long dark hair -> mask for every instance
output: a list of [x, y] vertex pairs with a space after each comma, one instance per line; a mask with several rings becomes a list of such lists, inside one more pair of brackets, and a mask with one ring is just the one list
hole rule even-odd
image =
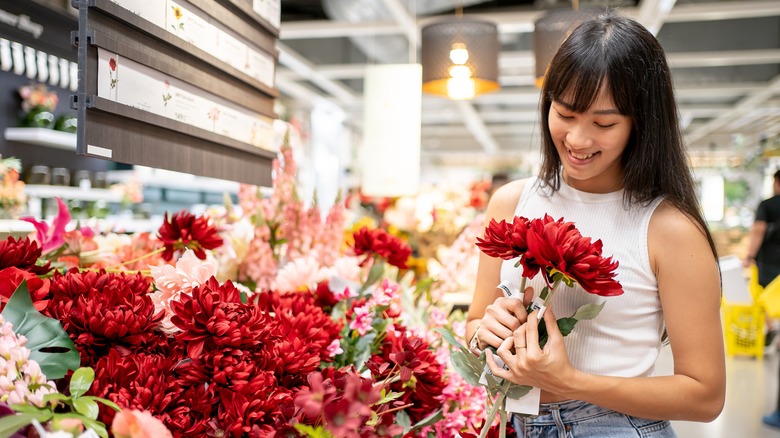
[[595, 100], [603, 83], [608, 86], [618, 111], [633, 118], [633, 130], [621, 158], [622, 182], [626, 204], [647, 204], [661, 196], [698, 223], [708, 240], [713, 253], [717, 256], [714, 243], [700, 209], [694, 181], [688, 163], [681, 132], [671, 76], [664, 52], [658, 41], [650, 32], [637, 22], [608, 10], [585, 21], [570, 34], [551, 61], [543, 86], [540, 105], [543, 143], [540, 179], [554, 190], [560, 189], [561, 162], [549, 130], [548, 116], [553, 100], [564, 98], [575, 112], [585, 112]]

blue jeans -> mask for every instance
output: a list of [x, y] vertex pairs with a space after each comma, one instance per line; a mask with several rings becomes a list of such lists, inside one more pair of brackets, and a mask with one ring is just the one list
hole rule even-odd
[[647, 438], [677, 438], [669, 421], [659, 420], [647, 420], [623, 414], [581, 401], [568, 401], [559, 403], [541, 404], [538, 417], [522, 417], [517, 415], [513, 416], [513, 424], [519, 438], [574, 438], [587, 437], [610, 438], [638, 437]]

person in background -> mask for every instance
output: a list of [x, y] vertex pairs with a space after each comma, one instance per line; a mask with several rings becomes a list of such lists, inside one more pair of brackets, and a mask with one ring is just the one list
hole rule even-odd
[[[670, 71], [663, 50], [656, 38], [636, 21], [608, 11], [579, 25], [565, 40], [549, 66], [541, 94], [542, 162], [539, 177], [511, 182], [499, 188], [489, 202], [484, 222], [511, 220], [515, 215], [538, 219], [546, 214], [574, 223], [584, 236], [603, 241], [603, 253], [618, 261], [617, 275], [625, 294], [610, 298], [602, 313], [595, 320], [579, 322], [572, 336], [563, 337], [555, 324], [555, 316], [571, 316], [578, 305], [600, 299], [583, 291], [556, 294], [544, 315], [550, 338], [544, 348], [539, 348], [536, 310], [529, 315], [525, 309], [530, 295], [541, 292], [544, 281], [540, 275], [529, 281], [525, 301], [503, 297], [496, 286], [503, 280], [519, 288], [521, 270], [514, 263], [480, 254], [474, 297], [467, 316], [467, 337], [472, 348], [495, 347], [509, 369], [498, 368], [489, 353], [488, 364], [496, 376], [542, 389], [540, 415], [512, 418], [519, 437], [553, 436], [594, 437], [675, 437], [669, 420], [712, 422], [720, 414], [725, 401], [725, 357], [720, 316], [720, 278], [714, 242], [701, 212], [682, 137]], [[666, 340], [670, 344], [674, 362], [673, 375], [655, 376], [654, 365]]]
[[[773, 196], [760, 202], [756, 210], [755, 219], [749, 231], [748, 251], [743, 263], [746, 268], [755, 263], [758, 274], [758, 283], [764, 288], [780, 274], [780, 169], [773, 174]], [[776, 428], [780, 428], [780, 388], [778, 388], [777, 403], [775, 411], [763, 417], [763, 423]], [[778, 331], [769, 328], [765, 338], [766, 345], [772, 345]], [[780, 365], [778, 371], [780, 377]]]
[[747, 255], [743, 262], [745, 268], [755, 262], [758, 272], [758, 283], [764, 288], [780, 274], [780, 170], [774, 173], [773, 188], [773, 196], [760, 202], [756, 210], [755, 219], [749, 231], [749, 241]]

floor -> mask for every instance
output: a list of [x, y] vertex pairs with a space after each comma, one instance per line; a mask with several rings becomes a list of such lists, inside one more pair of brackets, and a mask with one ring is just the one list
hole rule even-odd
[[[776, 349], [767, 353], [762, 360], [741, 356], [727, 358], [727, 394], [725, 407], [719, 418], [709, 423], [675, 422], [673, 424], [679, 438], [780, 438], [780, 430], [763, 425], [761, 417], [775, 408], [778, 388], [778, 370], [780, 355]], [[662, 352], [658, 365], [658, 374], [670, 373], [672, 369], [671, 350], [667, 347]]]

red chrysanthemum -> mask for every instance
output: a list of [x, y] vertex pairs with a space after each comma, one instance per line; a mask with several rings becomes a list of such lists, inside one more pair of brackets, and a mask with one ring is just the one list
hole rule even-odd
[[608, 258], [602, 257], [602, 244], [601, 240], [592, 243], [590, 238], [583, 237], [572, 222], [565, 222], [562, 218], [557, 221], [545, 214], [544, 218], [532, 221], [527, 235], [528, 247], [528, 254], [533, 256], [533, 264], [544, 269], [550, 275], [559, 272], [565, 276], [564, 280], [567, 284], [578, 283], [585, 290], [590, 293], [602, 296], [615, 296], [623, 293], [622, 287], [614, 278], [618, 262]]
[[[375, 380], [380, 381], [387, 379], [393, 369], [400, 369], [400, 379], [390, 384], [388, 389], [404, 394], [398, 399], [405, 404], [412, 404], [406, 410], [413, 424], [425, 418], [441, 406], [439, 396], [447, 385], [444, 379], [444, 366], [436, 360], [435, 354], [425, 341], [413, 335], [408, 335], [404, 327], [398, 327], [401, 336], [395, 335], [396, 331], [388, 331], [380, 353], [371, 357], [366, 366], [371, 372]], [[411, 379], [415, 380], [413, 385], [407, 384]]]
[[477, 245], [483, 253], [489, 256], [509, 260], [522, 256], [528, 249], [528, 245], [526, 239], [526, 235], [530, 225], [530, 221], [523, 217], [515, 216], [511, 224], [504, 220], [498, 222], [493, 218], [485, 229], [483, 237], [477, 237]]
[[48, 260], [45, 264], [39, 265], [36, 264], [43, 252], [37, 242], [33, 241], [26, 237], [16, 239], [12, 237], [8, 238], [0, 242], [0, 269], [4, 269], [10, 267], [14, 267], [40, 275], [46, 274], [52, 269]]
[[294, 404], [292, 391], [286, 388], [269, 386], [264, 376], [259, 376], [256, 384], [246, 387], [243, 391], [221, 390], [219, 395], [220, 403], [217, 418], [226, 435], [232, 437], [237, 437], [251, 436], [253, 429], [262, 436], [269, 436], [288, 422], [288, 417]]
[[354, 241], [354, 251], [355, 255], [367, 255], [366, 261], [375, 255], [386, 260], [388, 264], [395, 266], [402, 269], [407, 269], [406, 263], [412, 252], [411, 248], [405, 242], [381, 229], [371, 229], [364, 227], [353, 233]]
[[[117, 350], [112, 350], [95, 363], [95, 380], [90, 390], [90, 395], [109, 399], [122, 407], [147, 411], [165, 423], [169, 422], [170, 412], [181, 408], [177, 402], [183, 391], [172, 371], [181, 358], [177, 356], [151, 355], [141, 353], [122, 356]], [[99, 420], [110, 425], [116, 412], [101, 405]]]
[[206, 258], [205, 250], [219, 248], [224, 242], [207, 216], [195, 216], [185, 210], [174, 214], [169, 219], [166, 211], [164, 221], [158, 231], [158, 235], [165, 247], [162, 257], [166, 260], [172, 260], [174, 253], [188, 249], [193, 250], [198, 258], [202, 260]]
[[48, 305], [49, 301], [50, 282], [49, 279], [42, 279], [30, 271], [22, 270], [15, 267], [9, 267], [4, 269], [0, 270], [0, 311], [4, 310], [5, 305], [22, 282], [26, 281], [28, 291], [35, 308], [40, 312]]
[[204, 350], [215, 350], [225, 348], [232, 348], [254, 350], [260, 346], [273, 326], [273, 318], [254, 305], [241, 303], [239, 290], [229, 281], [221, 286], [213, 276], [209, 281], [192, 289], [192, 295], [182, 295], [179, 301], [172, 301], [171, 306], [174, 313], [170, 321], [182, 331], [176, 334], [177, 339], [186, 345], [188, 356], [196, 360]]
[[318, 357], [320, 361], [328, 361], [332, 360], [326, 348], [335, 340], [340, 339], [340, 333], [343, 325], [326, 314], [323, 309], [315, 304], [315, 299], [309, 294], [294, 293], [290, 294], [266, 293], [257, 296], [257, 306], [265, 312], [274, 314], [277, 327], [274, 332], [283, 338], [289, 340], [297, 338], [307, 343], [306, 354], [312, 354]]
[[81, 354], [83, 365], [92, 364], [112, 348], [128, 352], [153, 349], [166, 342], [160, 332], [156, 331], [164, 315], [162, 311], [156, 313], [149, 294], [150, 280], [138, 274], [119, 274], [93, 271], [79, 272], [74, 269], [63, 275], [56, 272], [51, 282], [52, 299], [45, 311], [47, 315], [58, 319], [71, 338]]

